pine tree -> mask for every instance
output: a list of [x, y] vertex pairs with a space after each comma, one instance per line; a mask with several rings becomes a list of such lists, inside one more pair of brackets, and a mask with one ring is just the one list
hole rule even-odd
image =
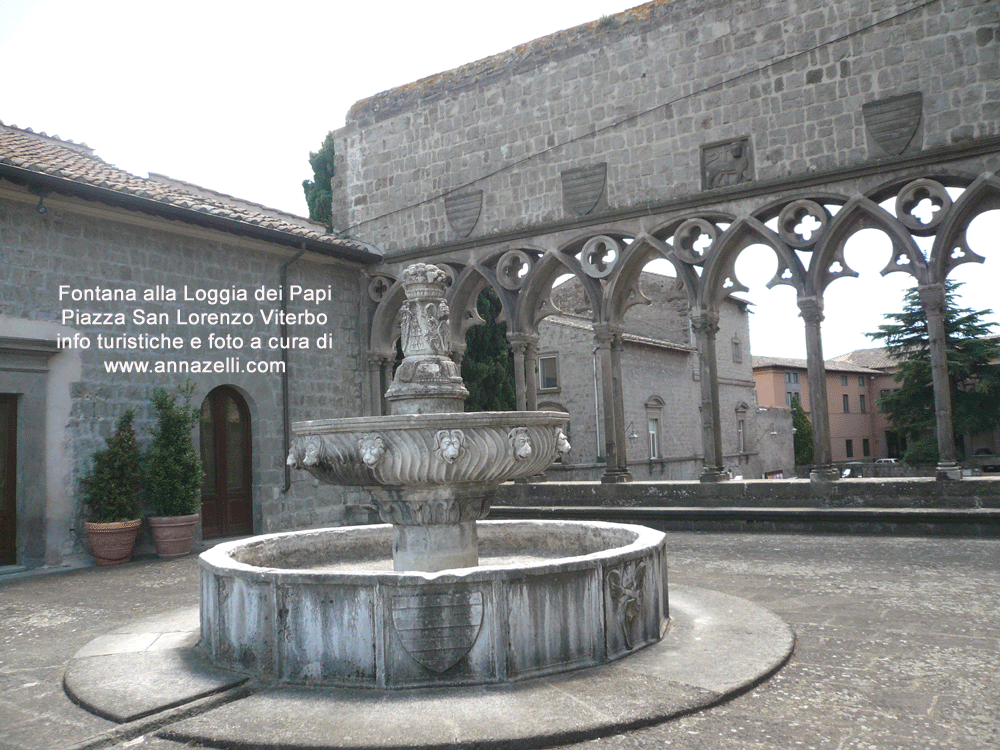
[[793, 427], [795, 431], [793, 439], [795, 462], [797, 466], [811, 465], [814, 460], [814, 439], [812, 425], [799, 400], [798, 396], [794, 396], [791, 405]]
[[328, 230], [332, 229], [332, 200], [331, 183], [334, 173], [334, 144], [333, 133], [329, 132], [324, 140], [319, 151], [310, 153], [309, 160], [314, 176], [313, 180], [304, 180], [302, 184], [309, 211], [309, 218], [325, 225]]
[[[902, 312], [885, 315], [892, 322], [880, 325], [878, 331], [866, 335], [883, 343], [890, 357], [900, 364], [894, 378], [902, 384], [899, 389], [879, 400], [879, 405], [897, 431], [912, 439], [904, 458], [909, 463], [936, 461], [936, 420], [927, 322], [915, 287], [905, 294]], [[956, 436], [990, 430], [1000, 425], [1000, 338], [990, 336], [992, 325], [982, 320], [993, 313], [989, 310], [978, 311], [957, 307], [956, 298], [960, 283], [949, 281], [945, 283], [946, 304], [943, 319], [946, 337], [947, 361], [952, 404], [952, 423]]]
[[467, 348], [462, 361], [462, 377], [470, 393], [465, 403], [465, 411], [507, 411], [516, 409], [516, 397], [512, 354], [506, 336], [506, 324], [496, 322], [502, 309], [500, 300], [492, 288], [487, 287], [477, 300], [477, 311], [485, 323], [471, 328], [466, 335]]

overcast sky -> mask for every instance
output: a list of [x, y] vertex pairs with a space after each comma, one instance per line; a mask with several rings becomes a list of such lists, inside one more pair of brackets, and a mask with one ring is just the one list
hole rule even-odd
[[[359, 99], [505, 50], [544, 35], [632, 7], [636, 0], [507, 0], [500, 2], [429, 0], [422, 2], [270, 2], [174, 1], [169, 3], [62, 0], [0, 0], [0, 53], [4, 62], [0, 83], [0, 121], [89, 144], [103, 160], [138, 175], [156, 172], [297, 214], [307, 214], [300, 182], [312, 176], [307, 157], [331, 130], [342, 126], [347, 109]], [[862, 284], [847, 279], [835, 282], [828, 293], [824, 348], [827, 357], [874, 344], [860, 335], [877, 327], [883, 313], [899, 306], [899, 283]], [[754, 354], [804, 357], [804, 341], [792, 293], [760, 290], [756, 276], [770, 277], [766, 263], [746, 256], [736, 268], [755, 305], [750, 338]], [[993, 308], [1000, 256], [962, 278], [969, 278], [967, 305]], [[858, 251], [846, 259], [853, 265], [884, 265], [889, 253]], [[877, 269], [858, 268], [866, 279], [877, 280]], [[986, 237], [972, 245], [982, 253]]]

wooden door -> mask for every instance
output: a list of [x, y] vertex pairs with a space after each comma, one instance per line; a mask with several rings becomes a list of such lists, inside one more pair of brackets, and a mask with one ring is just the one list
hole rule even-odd
[[250, 414], [244, 399], [233, 389], [224, 386], [211, 390], [202, 405], [200, 427], [201, 455], [205, 471], [202, 492], [202, 531], [204, 539], [253, 534], [252, 512], [251, 433]]
[[17, 396], [12, 394], [0, 394], [0, 565], [11, 565], [17, 563], [16, 530], [17, 525], [16, 502], [16, 452]]

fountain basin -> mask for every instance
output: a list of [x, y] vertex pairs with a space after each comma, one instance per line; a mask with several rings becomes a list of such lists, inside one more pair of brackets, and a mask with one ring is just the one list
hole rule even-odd
[[668, 621], [665, 539], [663, 533], [639, 526], [593, 522], [547, 522], [507, 521], [479, 523], [480, 566], [436, 572], [396, 572], [387, 550], [394, 531], [390, 525], [339, 528], [269, 535], [219, 545], [201, 555], [201, 642], [212, 663], [271, 683], [359, 687], [374, 689], [482, 684], [520, 680], [614, 661], [661, 639]]
[[306, 421], [293, 424], [294, 439], [288, 459], [290, 465], [307, 471], [324, 483], [359, 486], [406, 487], [413, 488], [465, 484], [492, 485], [541, 473], [556, 458], [559, 432], [570, 416], [563, 412], [449, 412]]

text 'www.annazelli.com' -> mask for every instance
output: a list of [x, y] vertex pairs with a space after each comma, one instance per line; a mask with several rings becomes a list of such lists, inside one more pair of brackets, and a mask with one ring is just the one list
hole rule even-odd
[[236, 357], [227, 357], [217, 360], [204, 360], [190, 359], [143, 361], [127, 360], [110, 360], [103, 363], [107, 373], [140, 373], [167, 374], [174, 373], [189, 374], [212, 373], [239, 373], [280, 374], [285, 371], [285, 363], [281, 361], [244, 361]]

